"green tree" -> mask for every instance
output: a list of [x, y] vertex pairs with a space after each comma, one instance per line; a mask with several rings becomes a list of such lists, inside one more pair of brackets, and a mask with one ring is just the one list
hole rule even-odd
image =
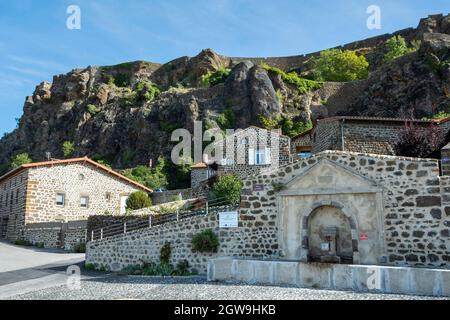
[[25, 164], [33, 163], [32, 162], [32, 160], [28, 154], [29, 153], [21, 153], [12, 158], [10, 167], [12, 168], [10, 169], [15, 169]]
[[223, 198], [229, 202], [233, 204], [237, 204], [240, 200], [240, 198], [243, 186], [243, 183], [241, 179], [233, 175], [225, 175], [219, 177], [217, 181], [214, 185], [212, 189], [213, 194], [215, 198]]
[[357, 55], [355, 51], [335, 49], [329, 49], [321, 52], [319, 56], [315, 57], [310, 60], [310, 65], [312, 68], [312, 75], [315, 80], [320, 81], [351, 81], [363, 79], [368, 76], [368, 67], [369, 65], [365, 57], [361, 55]]
[[404, 55], [405, 54], [417, 50], [413, 47], [409, 49], [405, 40], [402, 36], [398, 35], [399, 36], [394, 36], [387, 40], [383, 46], [383, 51], [385, 52], [383, 58], [383, 63], [387, 63], [396, 59]]
[[233, 129], [235, 125], [235, 116], [233, 111], [231, 107], [227, 107], [224, 111], [220, 113], [216, 121], [219, 126], [222, 130], [231, 129]]
[[74, 148], [74, 143], [70, 141], [65, 141], [63, 144], [62, 148], [63, 154], [65, 158], [69, 158], [72, 157], [73, 154], [75, 149]]
[[149, 207], [152, 205], [151, 199], [149, 197], [145, 192], [141, 191], [136, 191], [138, 192], [131, 193], [126, 202], [126, 205], [127, 209], [132, 210], [137, 210]]

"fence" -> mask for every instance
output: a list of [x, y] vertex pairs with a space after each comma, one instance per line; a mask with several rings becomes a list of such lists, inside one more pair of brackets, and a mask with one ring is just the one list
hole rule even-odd
[[198, 208], [194, 210], [179, 211], [169, 214], [153, 215], [149, 215], [147, 221], [143, 220], [144, 219], [135, 220], [113, 224], [109, 226], [92, 230], [88, 236], [90, 241], [99, 240], [109, 237], [137, 230], [150, 228], [172, 222], [184, 220], [192, 217], [211, 214], [221, 211], [228, 211], [237, 209], [238, 205], [236, 204], [232, 204], [222, 197], [214, 200], [206, 200], [205, 204], [202, 208]]

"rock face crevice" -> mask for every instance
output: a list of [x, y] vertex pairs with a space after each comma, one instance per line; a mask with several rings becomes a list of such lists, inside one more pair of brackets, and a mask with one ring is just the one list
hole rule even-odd
[[[261, 125], [259, 117], [274, 118], [281, 115], [302, 122], [338, 115], [351, 115], [393, 117], [428, 117], [440, 111], [450, 112], [450, 16], [437, 15], [422, 19], [418, 27], [400, 31], [407, 41], [421, 40], [420, 49], [373, 70], [368, 79], [359, 82], [337, 83], [327, 83], [319, 90], [300, 94], [295, 86], [283, 81], [279, 74], [266, 71], [259, 66], [262, 60], [270, 65], [282, 67], [284, 71], [296, 70], [302, 72], [306, 58], [296, 60], [291, 57], [264, 59], [255, 58], [239, 59], [222, 56], [207, 48], [195, 57], [181, 57], [163, 65], [141, 61], [103, 67], [90, 66], [84, 69], [75, 69], [66, 74], [54, 76], [52, 83], [43, 82], [37, 86], [33, 94], [26, 98], [18, 128], [0, 139], [0, 165], [6, 166], [14, 155], [25, 151], [36, 161], [45, 159], [47, 151], [55, 158], [62, 158], [62, 144], [66, 141], [74, 142], [75, 149], [73, 156], [86, 156], [102, 158], [117, 168], [125, 168], [145, 163], [161, 156], [169, 156], [173, 145], [170, 141], [171, 131], [177, 128], [185, 128], [192, 131], [194, 120], [207, 120], [214, 126], [218, 117], [230, 107], [235, 115], [234, 128], [244, 128], [252, 124]], [[225, 69], [231, 69], [230, 75], [223, 83], [207, 88], [202, 86], [201, 76]], [[368, 52], [389, 37], [383, 36], [348, 44], [343, 48]], [[162, 93], [150, 102], [139, 91], [139, 84], [143, 82], [156, 84]]]

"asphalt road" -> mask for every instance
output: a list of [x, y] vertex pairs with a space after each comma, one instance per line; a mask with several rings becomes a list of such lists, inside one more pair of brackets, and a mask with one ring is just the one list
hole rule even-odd
[[84, 254], [75, 254], [55, 249], [42, 249], [34, 247], [26, 247], [18, 246], [5, 242], [0, 242], [0, 299], [4, 299], [13, 295], [22, 294], [63, 284], [67, 281], [66, 269], [72, 265], [77, 265], [81, 266], [84, 262]]

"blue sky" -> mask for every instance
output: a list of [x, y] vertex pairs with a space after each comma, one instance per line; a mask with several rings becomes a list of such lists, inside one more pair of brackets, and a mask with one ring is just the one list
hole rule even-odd
[[[163, 63], [180, 56], [195, 55], [203, 48], [213, 48], [216, 52], [230, 56], [281, 56], [301, 54], [319, 50], [408, 27], [416, 27], [420, 18], [430, 14], [450, 12], [449, 0], [332, 0], [328, 1], [306, 0], [101, 0], [51, 0], [45, 1], [31, 0], [9, 1], [0, 2], [0, 134], [13, 130], [16, 125], [15, 119], [21, 116], [25, 97], [32, 94], [36, 85], [45, 80], [50, 82], [55, 74], [65, 73], [76, 67], [85, 67], [89, 65], [108, 65], [137, 60], [144, 60]], [[382, 30], [369, 30], [366, 26], [367, 15], [366, 8], [373, 4], [380, 6], [382, 17]], [[81, 30], [66, 29], [67, 7], [72, 4], [78, 5], [81, 10]]]

